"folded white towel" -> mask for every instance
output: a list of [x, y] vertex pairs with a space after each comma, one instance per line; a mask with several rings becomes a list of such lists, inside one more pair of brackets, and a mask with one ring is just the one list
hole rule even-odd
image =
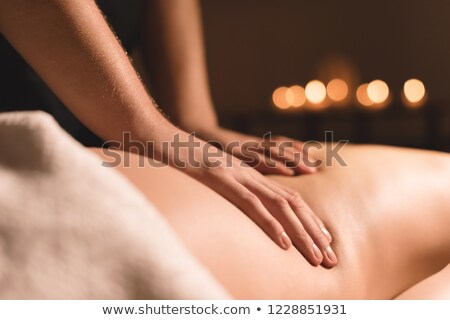
[[0, 113], [0, 297], [11, 299], [173, 299], [220, 299], [230, 297], [210, 274], [187, 250], [170, 227], [139, 191], [117, 172], [100, 166], [101, 161], [65, 133], [50, 116], [42, 112]]

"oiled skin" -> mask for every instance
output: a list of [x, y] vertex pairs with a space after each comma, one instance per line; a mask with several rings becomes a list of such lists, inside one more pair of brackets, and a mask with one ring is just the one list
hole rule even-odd
[[[446, 231], [450, 223], [450, 156], [442, 153], [376, 146], [346, 146], [339, 153], [348, 166], [341, 166], [334, 161], [332, 166], [321, 167], [319, 173], [294, 177], [272, 177], [277, 181], [297, 190], [326, 225], [333, 235], [333, 247], [338, 256], [339, 265], [331, 270], [312, 266], [293, 248], [285, 252], [275, 245], [267, 236], [238, 209], [210, 189], [172, 168], [137, 168], [139, 158], [133, 154], [130, 168], [117, 168], [139, 188], [170, 222], [183, 241], [199, 260], [204, 263], [235, 298], [250, 299], [388, 299], [393, 298], [427, 277], [437, 272], [450, 263], [450, 233]], [[323, 152], [316, 152], [319, 158], [325, 157]]]
[[450, 300], [450, 264], [445, 268], [439, 272], [422, 281], [395, 298], [401, 300]]

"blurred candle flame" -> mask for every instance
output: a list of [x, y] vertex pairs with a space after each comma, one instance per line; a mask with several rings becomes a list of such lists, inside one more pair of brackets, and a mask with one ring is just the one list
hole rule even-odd
[[297, 108], [298, 108], [304, 105], [306, 101], [305, 89], [302, 87], [298, 85], [294, 85], [289, 88], [287, 93], [285, 94], [288, 95], [288, 93], [291, 98], [292, 96], [292, 98], [288, 100], [288, 101], [292, 107]]
[[360, 104], [366, 107], [370, 107], [371, 106], [374, 104], [372, 100], [369, 98], [367, 89], [368, 89], [369, 84], [367, 83], [363, 83], [365, 84], [361, 84], [358, 88], [356, 94], [357, 99]]
[[313, 104], [317, 104], [318, 105], [322, 103], [326, 99], [327, 93], [325, 85], [320, 81], [318, 80], [315, 80], [311, 81], [306, 85], [305, 90], [306, 99]]
[[328, 96], [332, 101], [336, 102], [340, 102], [346, 99], [348, 95], [349, 89], [347, 84], [344, 80], [340, 79], [333, 79], [328, 83], [327, 88], [326, 87]]
[[405, 82], [403, 89], [403, 96], [405, 105], [411, 108], [417, 108], [423, 105], [426, 95], [426, 90], [423, 82], [417, 79], [410, 79]]
[[285, 87], [279, 87], [274, 91], [272, 96], [273, 102], [276, 107], [280, 109], [288, 109], [290, 106], [289, 102], [287, 100], [287, 93], [289, 88]]
[[387, 101], [387, 100], [389, 96], [389, 88], [385, 81], [379, 80], [374, 80], [368, 84], [367, 91], [368, 96], [371, 101], [375, 104], [382, 104]]

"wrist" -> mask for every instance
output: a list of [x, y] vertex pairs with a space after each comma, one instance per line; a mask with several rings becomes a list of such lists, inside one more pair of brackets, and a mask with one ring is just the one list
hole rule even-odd
[[174, 121], [179, 127], [188, 132], [211, 131], [219, 127], [219, 122], [212, 103], [209, 99], [194, 99], [184, 98], [182, 103], [176, 103], [170, 108], [174, 111], [172, 115]]
[[188, 132], [196, 132], [200, 137], [202, 133], [213, 132], [220, 129], [220, 127], [217, 118], [214, 116], [202, 117], [198, 116], [199, 117], [190, 117], [180, 118], [178, 122], [179, 127]]
[[159, 135], [152, 144], [151, 157], [160, 162], [165, 163], [190, 175], [190, 172], [195, 172], [198, 168], [202, 167], [203, 151], [207, 143], [193, 135], [190, 134], [170, 124], [170, 127], [165, 129], [163, 134]]

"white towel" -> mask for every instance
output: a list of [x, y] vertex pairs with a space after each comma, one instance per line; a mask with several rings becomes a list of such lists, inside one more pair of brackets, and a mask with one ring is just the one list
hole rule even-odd
[[64, 132], [49, 115], [41, 112], [0, 113], [0, 298], [7, 299], [221, 299], [230, 297], [205, 268], [195, 259], [181, 242], [168, 224], [140, 192], [118, 173], [101, 166], [101, 161]]

